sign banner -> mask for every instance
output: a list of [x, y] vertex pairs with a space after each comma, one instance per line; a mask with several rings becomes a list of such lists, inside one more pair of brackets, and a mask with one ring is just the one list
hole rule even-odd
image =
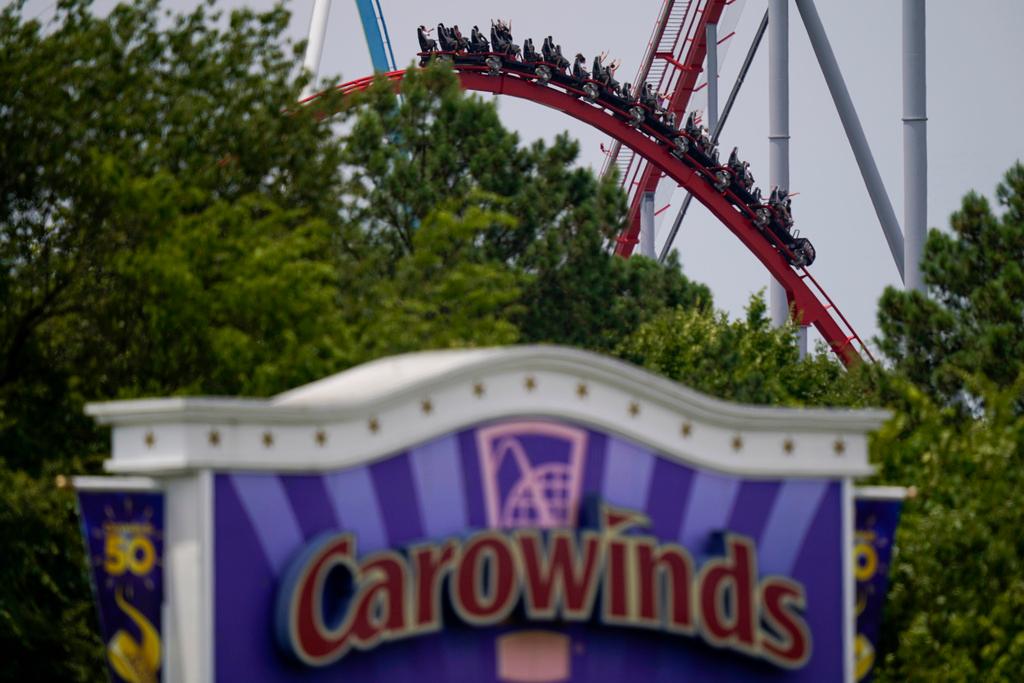
[[902, 499], [857, 497], [855, 503], [855, 547], [854, 554], [856, 589], [856, 610], [855, 671], [857, 683], [867, 683], [872, 680], [884, 606], [888, 588], [890, 563], [895, 535], [903, 503]]
[[215, 679], [259, 682], [472, 680], [516, 683], [574, 681], [841, 681], [850, 651], [844, 642], [844, 582], [851, 575], [844, 564], [842, 483], [839, 479], [746, 477], [705, 470], [613, 434], [561, 420], [516, 418], [469, 427], [369, 463], [317, 474], [236, 472], [214, 475], [214, 581]]
[[90, 568], [90, 575], [99, 613], [100, 633], [105, 645], [111, 680], [115, 683], [155, 683], [161, 679], [161, 610], [163, 599], [163, 546], [164, 510], [162, 493], [138, 491], [97, 491], [79, 489], [78, 494], [81, 527]]

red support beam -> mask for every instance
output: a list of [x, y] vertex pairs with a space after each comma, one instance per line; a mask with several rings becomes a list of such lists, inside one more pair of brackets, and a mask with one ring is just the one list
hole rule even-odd
[[[668, 105], [668, 110], [676, 112], [677, 120], [682, 120], [690, 98], [695, 89], [707, 52], [706, 28], [708, 24], [718, 22], [725, 7], [729, 3], [725, 0], [708, 0], [703, 7], [693, 35], [693, 41], [682, 63], [673, 60], [681, 72]], [[626, 231], [618, 238], [615, 252], [627, 258], [632, 252], [638, 240], [640, 226], [639, 201], [644, 192], [654, 191], [660, 179], [657, 171], [648, 164], [640, 176], [638, 186], [631, 202]]]

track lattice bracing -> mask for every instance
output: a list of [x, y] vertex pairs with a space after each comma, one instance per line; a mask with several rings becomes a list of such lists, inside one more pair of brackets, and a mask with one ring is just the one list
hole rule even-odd
[[[697, 85], [707, 53], [706, 31], [707, 25], [717, 23], [730, 0], [664, 0], [657, 22], [634, 84], [634, 91], [644, 83], [650, 83], [655, 92], [665, 94], [665, 111], [675, 113], [679, 121], [684, 116]], [[640, 202], [644, 192], [654, 192], [663, 178], [662, 171], [640, 155], [616, 142], [610, 151], [605, 171], [612, 165], [618, 169], [621, 183], [630, 198], [629, 221], [615, 248], [618, 255], [627, 256], [631, 254], [638, 242], [640, 226]]]

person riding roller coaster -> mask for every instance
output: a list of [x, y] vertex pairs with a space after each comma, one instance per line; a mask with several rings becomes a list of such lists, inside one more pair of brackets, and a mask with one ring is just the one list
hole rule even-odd
[[493, 51], [510, 56], [514, 58], [520, 54], [520, 47], [512, 42], [513, 40], [510, 26], [500, 20], [492, 21], [491, 32], [491, 43]]
[[453, 25], [452, 29], [452, 33], [455, 40], [456, 48], [459, 51], [469, 51], [470, 45], [469, 40], [464, 37], [458, 25]]
[[446, 27], [443, 23], [439, 23], [437, 27], [437, 33], [439, 45], [442, 52], [454, 52], [457, 48], [457, 43], [454, 35], [452, 31]]
[[563, 74], [569, 67], [570, 63], [562, 54], [561, 46], [554, 43], [552, 36], [548, 35], [544, 40], [542, 45], [541, 54], [544, 62], [556, 66]]
[[590, 79], [590, 74], [584, 66], [586, 59], [581, 53], [577, 53], [572, 68], [572, 76], [578, 81], [582, 82]]
[[524, 42], [522, 49], [522, 57], [523, 61], [533, 63], [542, 61], [541, 55], [537, 53], [532, 38], [528, 38]]
[[754, 184], [754, 179], [749, 167], [749, 162], [743, 161], [739, 158], [738, 147], [734, 147], [727, 162], [727, 166], [732, 175], [733, 181], [740, 187], [748, 193], [752, 192]]
[[622, 97], [621, 88], [620, 84], [614, 78], [614, 74], [619, 65], [619, 61], [613, 61], [607, 66], [603, 63], [607, 53], [603, 53], [594, 57], [592, 78], [602, 84], [609, 92], [617, 97]]
[[478, 26], [474, 25], [471, 31], [471, 35], [469, 43], [469, 51], [473, 53], [485, 53], [490, 51], [490, 45], [488, 41], [481, 32]]
[[733, 149], [726, 164], [720, 165], [717, 144], [712, 141], [712, 132], [698, 122], [696, 111], [687, 114], [681, 129], [677, 128], [677, 112], [670, 110], [668, 94], [656, 92], [650, 83], [620, 84], [613, 78], [619, 63], [615, 61], [605, 64], [606, 54], [594, 56], [591, 73], [586, 69], [587, 59], [579, 52], [571, 64], [551, 36], [544, 37], [539, 55], [532, 38], [524, 41], [522, 51], [513, 41], [510, 25], [500, 19], [491, 23], [490, 43], [477, 25], [473, 27], [468, 41], [456, 25], [450, 28], [438, 23], [437, 41], [430, 37], [431, 31], [422, 26], [416, 29], [423, 65], [437, 52], [449, 53], [443, 56], [458, 65], [486, 66], [489, 75], [500, 76], [510, 73], [529, 78], [542, 86], [551, 83], [600, 106], [644, 135], [667, 147], [672, 155], [693, 169], [739, 210], [752, 217], [754, 226], [795, 267], [809, 266], [815, 259], [815, 251], [809, 240], [801, 237], [793, 230], [792, 201], [785, 190], [774, 187], [766, 203], [756, 185], [748, 162], [742, 160], [737, 149]]
[[431, 54], [437, 51], [437, 42], [428, 36], [432, 31], [421, 24], [417, 29], [417, 36], [421, 53], [425, 55], [421, 58], [420, 65], [424, 67], [429, 60]]

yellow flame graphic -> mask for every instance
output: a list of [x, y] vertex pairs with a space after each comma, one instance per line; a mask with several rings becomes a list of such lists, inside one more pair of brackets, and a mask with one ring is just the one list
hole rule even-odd
[[865, 678], [871, 670], [874, 664], [875, 658], [875, 651], [870, 641], [863, 634], [858, 634], [855, 641], [855, 679], [859, 681]]
[[119, 587], [115, 594], [115, 601], [119, 608], [136, 624], [142, 635], [141, 644], [126, 630], [118, 630], [108, 643], [107, 650], [110, 663], [118, 675], [128, 683], [156, 683], [161, 657], [161, 643], [158, 631], [140, 612], [124, 599], [123, 592]]

